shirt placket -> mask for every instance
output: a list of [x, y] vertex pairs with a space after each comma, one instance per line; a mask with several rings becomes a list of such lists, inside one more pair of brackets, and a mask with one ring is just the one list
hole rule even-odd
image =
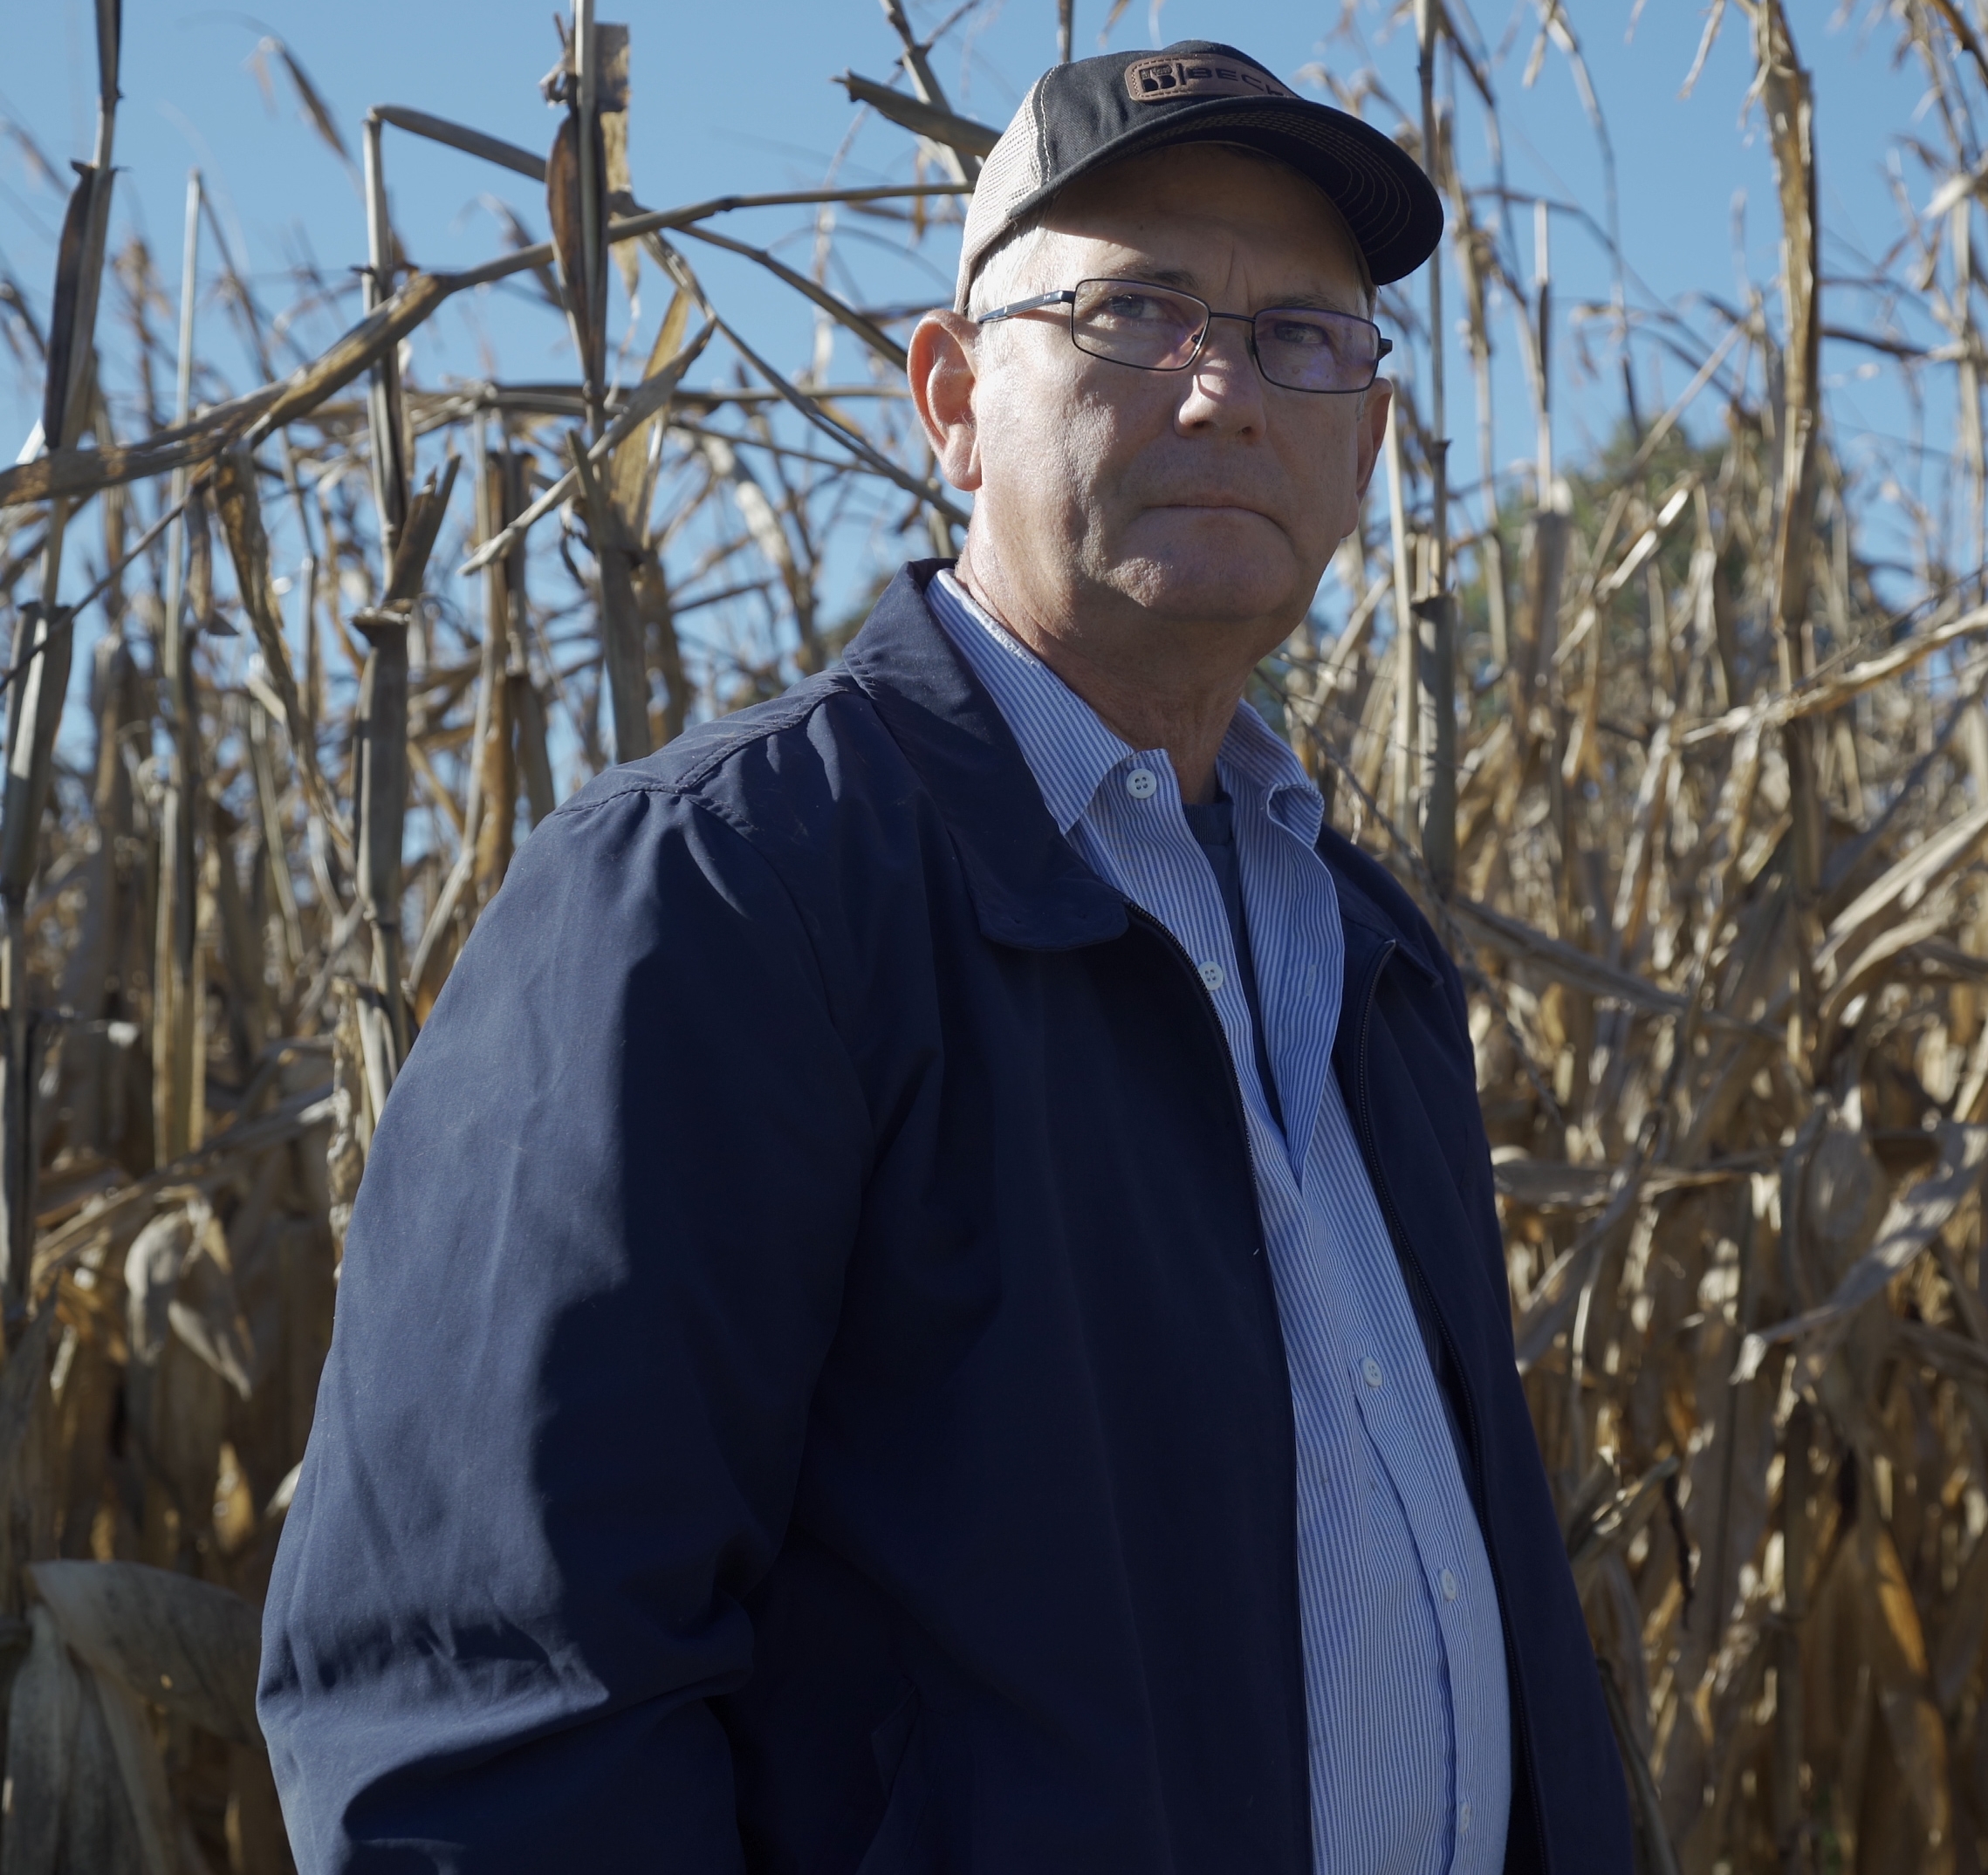
[[[1337, 926], [1336, 896], [1323, 864], [1282, 814], [1272, 815], [1278, 798], [1238, 763], [1225, 774], [1224, 784], [1238, 804], [1236, 829], [1246, 917], [1252, 934], [1258, 992], [1266, 1033], [1266, 1050], [1284, 1098], [1285, 1127], [1277, 1144], [1300, 1191], [1306, 1187], [1324, 1077], [1330, 1073], [1330, 1058], [1338, 1016], [1340, 953], [1330, 939]], [[1263, 901], [1274, 879], [1278, 897], [1276, 916], [1270, 916]]]
[[[1092, 802], [1099, 852], [1090, 856], [1096, 868], [1164, 924], [1189, 957], [1215, 1007], [1243, 1097], [1252, 1151], [1260, 1169], [1276, 1133], [1257, 1074], [1249, 1009], [1226, 913], [1213, 874], [1187, 825], [1176, 778], [1163, 751], [1137, 751], [1105, 777]], [[1277, 1139], [1273, 1155], [1283, 1159], [1282, 1142]]]
[[[1369, 1447], [1395, 1487], [1443, 1651], [1450, 1728], [1451, 1823], [1457, 1869], [1468, 1868], [1469, 1839], [1477, 1819], [1472, 1796], [1487, 1784], [1476, 1729], [1457, 1706], [1457, 1691], [1487, 1673], [1503, 1680], [1502, 1629], [1482, 1598], [1495, 1597], [1480, 1537], [1444, 1514], [1429, 1454], [1415, 1432], [1441, 1409], [1416, 1327], [1378, 1291], [1385, 1278], [1381, 1272], [1361, 1272], [1335, 1251], [1327, 1252], [1335, 1269], [1334, 1309], [1356, 1327], [1348, 1342], [1347, 1380]], [[1368, 1235], [1350, 1218], [1329, 1233], [1334, 1240], [1365, 1241]], [[1405, 1393], [1418, 1387], [1433, 1396], [1411, 1406]], [[1330, 1112], [1321, 1113], [1321, 1131], [1334, 1122]], [[1486, 1633], [1495, 1631], [1493, 1646], [1487, 1649]]]

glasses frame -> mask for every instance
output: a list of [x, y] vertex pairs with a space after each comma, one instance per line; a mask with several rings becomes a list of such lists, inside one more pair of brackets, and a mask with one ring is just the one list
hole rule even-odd
[[[1086, 277], [1073, 288], [1047, 292], [997, 307], [973, 318], [975, 325], [986, 325], [1062, 304], [1069, 308], [1066, 327], [1073, 346], [1083, 354], [1131, 369], [1169, 373], [1189, 370], [1203, 354], [1216, 319], [1237, 320], [1249, 328], [1248, 346], [1252, 362], [1266, 383], [1306, 395], [1345, 395], [1363, 393], [1378, 380], [1381, 362], [1393, 352], [1394, 345], [1371, 319], [1328, 308], [1272, 306], [1253, 314], [1218, 311], [1194, 293], [1150, 282], [1115, 277]], [[1191, 302], [1201, 308], [1204, 317], [1189, 356], [1179, 365], [1141, 365], [1091, 350], [1078, 341], [1074, 316], [1080, 289], [1089, 284], [1120, 284], [1139, 287]], [[1270, 376], [1263, 363], [1257, 339], [1257, 320], [1279, 311], [1317, 313], [1368, 326], [1376, 334], [1376, 349], [1373, 370], [1366, 383], [1356, 386], [1325, 387], [1286, 384]]]

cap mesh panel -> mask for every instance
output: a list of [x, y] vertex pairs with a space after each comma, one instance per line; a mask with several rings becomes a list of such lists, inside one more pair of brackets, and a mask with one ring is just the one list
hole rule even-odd
[[963, 229], [955, 310], [966, 311], [972, 274], [984, 253], [1005, 234], [1014, 209], [1041, 188], [1046, 176], [1045, 144], [1039, 104], [1046, 75], [1035, 82], [983, 167], [970, 203]]

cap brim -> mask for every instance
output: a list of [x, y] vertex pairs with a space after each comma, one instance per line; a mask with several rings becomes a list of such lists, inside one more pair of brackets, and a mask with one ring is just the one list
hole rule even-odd
[[1219, 99], [1170, 111], [1163, 118], [1117, 137], [1010, 211], [1010, 222], [1035, 209], [1074, 180], [1114, 162], [1176, 144], [1209, 140], [1241, 142], [1278, 158], [1308, 178], [1333, 202], [1363, 252], [1376, 286], [1409, 276], [1427, 260], [1440, 241], [1445, 219], [1439, 194], [1418, 164], [1388, 137], [1356, 117], [1307, 99], [1265, 98]]

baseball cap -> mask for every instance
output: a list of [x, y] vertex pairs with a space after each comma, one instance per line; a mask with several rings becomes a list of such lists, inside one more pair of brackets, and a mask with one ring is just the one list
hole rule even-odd
[[966, 215], [955, 308], [963, 313], [978, 263], [1008, 231], [1073, 180], [1117, 161], [1168, 146], [1202, 140], [1245, 145], [1280, 159], [1313, 181], [1333, 203], [1362, 250], [1374, 284], [1384, 284], [1413, 272], [1435, 250], [1444, 224], [1441, 197], [1420, 167], [1389, 138], [1354, 116], [1299, 95], [1247, 55], [1220, 43], [1186, 39], [1156, 51], [1121, 51], [1052, 66], [1037, 79], [984, 165]]

